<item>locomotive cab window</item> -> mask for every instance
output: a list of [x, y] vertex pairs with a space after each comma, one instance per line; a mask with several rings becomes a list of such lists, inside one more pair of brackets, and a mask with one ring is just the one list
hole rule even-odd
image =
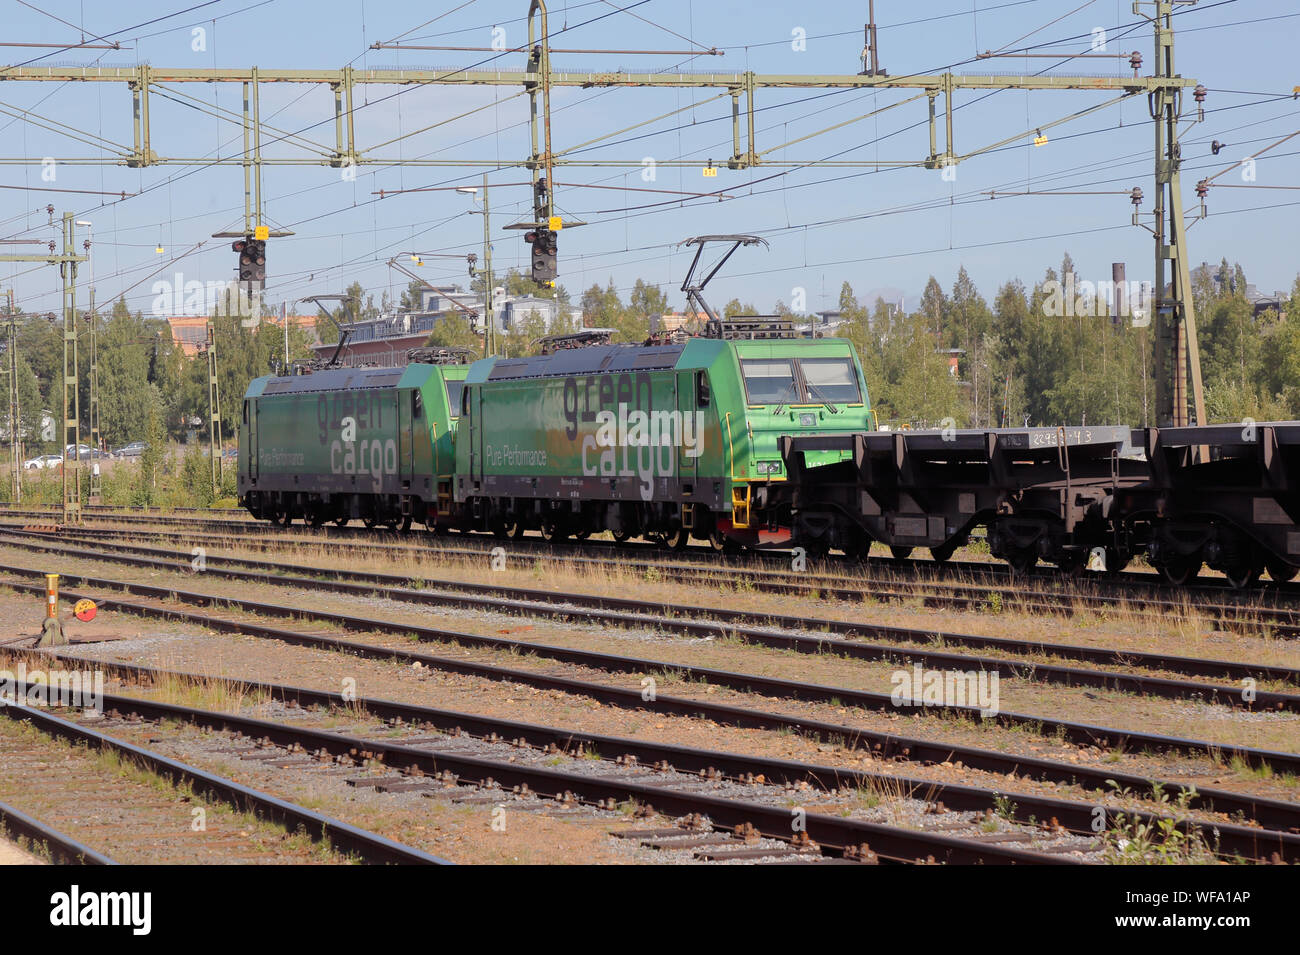
[[243, 423], [246, 427], [249, 423], [249, 401], [245, 400], [243, 403]]
[[797, 402], [800, 396], [796, 386], [793, 363], [788, 359], [765, 359], [761, 360], [744, 360], [740, 362], [749, 404], [755, 405]]
[[447, 392], [450, 417], [456, 418], [462, 415], [462, 398], [465, 388], [464, 381], [458, 381], [446, 380], [445, 384]]
[[861, 397], [855, 372], [850, 360], [846, 358], [801, 358], [799, 364], [804, 380], [808, 386], [809, 398], [814, 401], [827, 401], [848, 404], [861, 403]]
[[423, 414], [423, 402], [421, 393], [417, 390], [412, 390], [412, 416], [415, 420], [421, 418]]
[[695, 376], [696, 398], [697, 408], [706, 408], [710, 406], [711, 400], [711, 391], [708, 376], [706, 371], [698, 371]]

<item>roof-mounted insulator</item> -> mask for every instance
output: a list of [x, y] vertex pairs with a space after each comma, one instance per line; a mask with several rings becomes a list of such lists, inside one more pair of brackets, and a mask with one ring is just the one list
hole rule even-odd
[[1135, 77], [1137, 76], [1143, 62], [1141, 51], [1133, 51], [1130, 55], [1129, 61], [1130, 65], [1134, 72]]

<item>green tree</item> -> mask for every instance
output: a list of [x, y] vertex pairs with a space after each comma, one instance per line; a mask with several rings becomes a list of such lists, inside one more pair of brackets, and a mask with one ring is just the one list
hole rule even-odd
[[469, 347], [481, 353], [483, 346], [482, 339], [472, 328], [468, 319], [458, 311], [442, 316], [436, 323], [425, 344], [430, 346], [453, 347]]

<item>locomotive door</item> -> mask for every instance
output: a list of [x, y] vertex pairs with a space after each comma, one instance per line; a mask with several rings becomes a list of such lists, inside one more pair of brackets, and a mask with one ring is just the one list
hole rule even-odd
[[483, 435], [484, 429], [481, 417], [482, 411], [481, 388], [465, 385], [462, 397], [462, 418], [458, 431], [465, 429], [467, 417], [470, 430], [470, 473], [469, 478], [475, 489], [481, 487], [484, 480], [485, 463], [483, 449]]
[[250, 481], [255, 483], [258, 477], [258, 426], [257, 401], [253, 399], [244, 401], [244, 413], [248, 436], [248, 454], [247, 471]]
[[398, 419], [398, 474], [400, 486], [403, 490], [409, 490], [413, 476], [414, 464], [414, 429], [418, 421], [421, 401], [419, 388], [412, 388], [407, 395], [397, 391]]
[[676, 377], [677, 409], [680, 413], [682, 422], [678, 433], [674, 438], [681, 495], [688, 496], [694, 492], [694, 487], [698, 474], [698, 456], [692, 456], [686, 453], [685, 439], [689, 434], [698, 442], [699, 436], [687, 422], [692, 419], [697, 409], [698, 378], [705, 372], [678, 371]]

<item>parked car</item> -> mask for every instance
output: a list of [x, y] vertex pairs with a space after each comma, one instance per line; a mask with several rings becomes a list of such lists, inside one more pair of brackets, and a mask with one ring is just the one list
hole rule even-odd
[[147, 443], [141, 441], [137, 441], [116, 449], [112, 453], [114, 457], [122, 458], [139, 457], [148, 448]]
[[27, 460], [24, 464], [24, 468], [34, 470], [57, 467], [63, 460], [61, 455], [46, 454]]
[[238, 448], [230, 448], [224, 450], [222, 454], [223, 459], [228, 460], [237, 460], [238, 456]]
[[[86, 445], [82, 444], [77, 446], [76, 457], [81, 460], [86, 460], [92, 458], [92, 449]], [[74, 452], [73, 445], [70, 444], [65, 447], [65, 454], [69, 457], [74, 457]]]

